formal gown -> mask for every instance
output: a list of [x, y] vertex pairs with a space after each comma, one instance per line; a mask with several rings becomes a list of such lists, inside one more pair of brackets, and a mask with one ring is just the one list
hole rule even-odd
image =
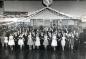
[[44, 36], [44, 40], [43, 44], [44, 46], [48, 46], [48, 40], [47, 36]]
[[51, 46], [57, 46], [57, 44], [56, 35], [53, 35], [52, 42], [51, 41]]
[[31, 34], [30, 36], [29, 34], [28, 39], [27, 45], [33, 45], [34, 44], [32, 38]]
[[15, 43], [12, 35], [11, 37], [10, 35], [8, 45], [11, 45], [9, 46], [15, 45]]
[[8, 41], [8, 37], [4, 37], [4, 43], [6, 43], [7, 45]]
[[23, 44], [24, 46], [24, 42], [23, 38], [20, 38], [18, 41], [18, 45], [22, 46]]
[[65, 46], [66, 41], [64, 40], [67, 38], [63, 37], [62, 36], [61, 45], [64, 46]]
[[40, 46], [40, 39], [37, 35], [36, 39], [35, 46]]

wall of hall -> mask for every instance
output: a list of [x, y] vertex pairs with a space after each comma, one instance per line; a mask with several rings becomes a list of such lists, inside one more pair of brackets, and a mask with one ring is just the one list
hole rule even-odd
[[86, 29], [86, 22], [81, 22], [80, 24], [82, 28], [82, 29]]
[[0, 14], [3, 14], [3, 8], [0, 8]]

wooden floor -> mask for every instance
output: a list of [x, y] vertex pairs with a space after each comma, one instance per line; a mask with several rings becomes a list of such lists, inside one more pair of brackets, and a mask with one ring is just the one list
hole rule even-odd
[[71, 51], [70, 49], [66, 49], [65, 51], [60, 50], [62, 49], [54, 51], [52, 50], [31, 50], [25, 49], [21, 50], [19, 49], [11, 51], [11, 50], [7, 48], [2, 48], [1, 46], [0, 51], [0, 59], [86, 59], [86, 47], [84, 46], [82, 46], [77, 49], [79, 50], [75, 50]]

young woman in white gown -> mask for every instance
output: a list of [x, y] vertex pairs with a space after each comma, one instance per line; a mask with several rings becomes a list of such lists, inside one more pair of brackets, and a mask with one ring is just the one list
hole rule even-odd
[[10, 34], [9, 39], [8, 45], [10, 46], [11, 50], [13, 50], [13, 46], [15, 45], [14, 39], [12, 34], [11, 36]]
[[44, 40], [43, 44], [45, 48], [46, 50], [47, 48], [48, 44], [49, 46], [47, 34], [44, 35]]
[[57, 39], [56, 34], [53, 34], [51, 45], [54, 49], [55, 52], [57, 44]]
[[30, 33], [28, 36], [28, 40], [27, 45], [29, 45], [29, 49], [31, 50], [34, 43], [33, 42], [31, 32]]
[[23, 35], [22, 33], [19, 37], [18, 44], [20, 47], [21, 50], [24, 45], [24, 40]]
[[66, 40], [65, 34], [63, 34], [61, 42], [62, 50], [64, 51], [65, 46], [66, 42], [65, 40]]
[[7, 48], [8, 44], [8, 37], [6, 35], [4, 38], [4, 46], [6, 46]]
[[35, 45], [37, 48], [38, 49], [39, 49], [40, 43], [40, 39], [38, 34], [37, 33], [36, 38]]

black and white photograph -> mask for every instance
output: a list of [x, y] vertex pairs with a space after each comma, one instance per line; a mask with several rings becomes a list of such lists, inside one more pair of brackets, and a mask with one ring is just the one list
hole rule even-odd
[[0, 59], [86, 59], [86, 0], [0, 0]]

